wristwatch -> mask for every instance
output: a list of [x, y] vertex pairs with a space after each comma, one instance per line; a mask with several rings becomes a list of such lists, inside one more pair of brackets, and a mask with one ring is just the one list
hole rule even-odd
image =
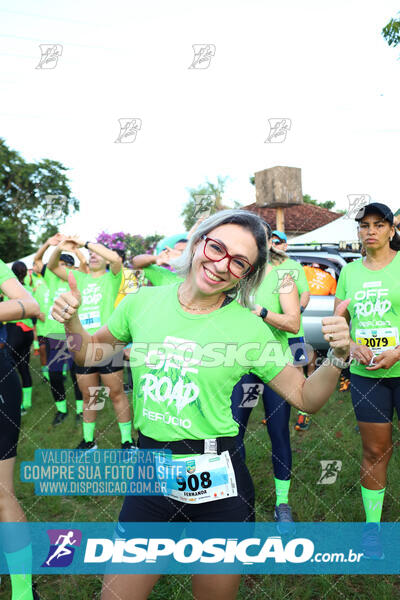
[[264, 320], [268, 313], [268, 310], [264, 307], [262, 307], [260, 313], [260, 317]]
[[89, 250], [88, 245], [90, 242], [88, 241], [86, 241], [84, 245], [85, 248]]
[[329, 363], [336, 367], [340, 369], [344, 369], [349, 367], [351, 364], [352, 360], [349, 355], [349, 359], [347, 362], [335, 356], [333, 348], [332, 347], [328, 350], [327, 354], [327, 358], [329, 361]]

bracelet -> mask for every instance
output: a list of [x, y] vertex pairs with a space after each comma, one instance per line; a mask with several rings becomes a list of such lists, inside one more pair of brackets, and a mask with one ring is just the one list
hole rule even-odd
[[22, 314], [21, 318], [24, 319], [26, 314], [25, 308], [21, 300], [17, 299], [16, 300], [20, 305], [22, 309]]
[[266, 317], [268, 313], [268, 310], [264, 307], [262, 307], [260, 313], [260, 317], [264, 320]]
[[90, 242], [88, 241], [86, 241], [84, 245], [85, 248], [89, 250], [88, 245]]
[[[347, 362], [335, 356], [333, 348], [330, 348], [327, 353], [327, 358], [329, 362], [328, 364], [331, 364], [336, 367], [340, 369], [344, 369], [349, 367], [351, 364], [352, 360], [349, 356], [349, 360]], [[325, 360], [323, 364], [327, 364]]]

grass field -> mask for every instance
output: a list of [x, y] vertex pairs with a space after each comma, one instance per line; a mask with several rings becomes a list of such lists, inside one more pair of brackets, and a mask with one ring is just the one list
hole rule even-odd
[[[359, 485], [359, 466], [361, 451], [360, 435], [355, 431], [355, 422], [349, 393], [340, 394], [336, 392], [321, 412], [313, 418], [311, 427], [306, 433], [296, 433], [293, 427], [295, 415], [292, 410], [291, 431], [293, 469], [290, 502], [296, 521], [362, 521], [364, 516]], [[82, 438], [81, 427], [76, 425], [71, 381], [68, 375], [68, 398], [70, 413], [67, 419], [55, 429], [51, 425], [55, 410], [48, 384], [43, 384], [38, 376], [39, 364], [37, 357], [32, 358], [34, 383], [33, 409], [24, 417], [19, 445], [16, 475], [16, 492], [29, 521], [116, 521], [122, 502], [122, 497], [50, 497], [34, 496], [33, 484], [19, 482], [19, 462], [33, 459], [34, 450], [40, 448], [74, 448]], [[400, 576], [317, 576], [284, 575], [264, 576], [243, 576], [239, 595], [239, 599], [283, 599], [287, 600], [352, 599], [362, 600], [372, 598], [387, 600], [400, 597]], [[272, 521], [275, 500], [269, 438], [265, 426], [261, 425], [262, 411], [259, 405], [252, 413], [246, 440], [247, 463], [256, 486], [256, 508], [258, 521]], [[101, 576], [54, 576], [34, 576], [42, 600], [94, 600], [100, 598]], [[395, 450], [389, 468], [388, 484], [383, 511], [383, 521], [397, 521], [399, 516], [400, 480], [398, 474], [400, 465], [399, 448], [399, 435], [397, 427], [394, 432]], [[189, 577], [172, 575], [162, 577], [151, 595], [152, 599], [182, 600], [191, 598]], [[107, 406], [98, 414], [97, 441], [100, 448], [120, 448], [119, 432], [111, 406]], [[316, 485], [321, 473], [320, 460], [342, 460], [342, 469], [333, 485]], [[0, 600], [10, 599], [9, 578], [4, 575], [0, 588]]]

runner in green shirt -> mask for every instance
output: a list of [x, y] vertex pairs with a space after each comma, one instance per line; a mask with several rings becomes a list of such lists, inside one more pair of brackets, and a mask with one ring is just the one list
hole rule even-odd
[[[285, 268], [292, 277], [296, 284], [298, 291], [300, 303], [300, 330], [295, 334], [288, 332], [288, 340], [294, 359], [294, 364], [303, 374], [303, 367], [311, 362], [312, 356], [309, 356], [304, 336], [304, 330], [302, 320], [302, 314], [310, 301], [310, 291], [308, 281], [304, 269], [300, 263], [288, 257], [282, 264], [281, 269]], [[286, 233], [274, 229], [272, 233], [272, 241], [273, 247], [279, 251], [286, 252], [288, 246]], [[309, 428], [311, 421], [311, 417], [302, 411], [298, 411], [298, 417], [294, 428], [298, 431], [304, 431]]]
[[335, 305], [346, 299], [350, 299], [346, 315], [351, 325], [351, 354], [356, 361], [350, 367], [352, 400], [362, 440], [363, 455], [361, 469], [361, 489], [367, 524], [364, 538], [364, 554], [371, 558], [383, 558], [383, 551], [379, 536], [379, 527], [385, 490], [387, 467], [393, 450], [392, 433], [392, 424], [394, 409], [400, 419], [400, 347], [399, 343], [400, 321], [400, 237], [393, 224], [393, 213], [385, 204], [371, 203], [359, 211], [355, 218], [359, 224], [359, 236], [365, 251], [364, 257], [346, 265], [341, 271], [336, 292]]
[[[21, 414], [25, 415], [32, 406], [32, 378], [29, 365], [30, 361], [30, 352], [34, 337], [32, 319], [28, 318], [22, 318], [8, 322], [6, 327], [7, 331], [7, 344], [11, 355], [16, 365], [22, 380], [22, 387], [23, 399], [21, 409]], [[29, 284], [30, 277], [27, 278], [27, 267], [25, 263], [21, 261], [15, 261], [12, 266], [12, 270], [21, 284], [26, 288], [28, 292], [32, 292], [30, 285], [24, 285], [27, 280]]]
[[[294, 530], [292, 513], [288, 499], [291, 477], [292, 458], [289, 427], [290, 413], [290, 405], [277, 393], [263, 384], [262, 379], [252, 373], [244, 376], [235, 387], [232, 393], [232, 413], [239, 426], [238, 444], [241, 454], [245, 458], [244, 436], [252, 409], [256, 406], [261, 394], [265, 413], [265, 421], [271, 441], [272, 459], [276, 497], [274, 515], [279, 533], [284, 534]], [[271, 232], [269, 226], [266, 228], [270, 261], [265, 270], [265, 276], [255, 296], [255, 314], [263, 316], [267, 331], [271, 330], [288, 356], [292, 360], [292, 354], [288, 341], [289, 332], [296, 334], [300, 325], [300, 314], [298, 290], [287, 268], [285, 268], [287, 255], [282, 251], [277, 249], [272, 243]]]
[[[134, 382], [134, 416], [141, 448], [169, 447], [176, 455], [194, 454], [189, 463], [202, 478], [202, 494], [194, 496], [187, 490], [187, 478], [178, 481], [166, 497], [129, 496], [125, 500], [119, 521], [254, 521], [254, 491], [248, 471], [236, 448], [237, 425], [232, 416], [230, 396], [234, 385], [246, 373], [255, 373], [286, 401], [313, 413], [324, 405], [334, 391], [340, 372], [336, 357], [332, 358], [307, 380], [288, 362], [286, 353], [264, 322], [250, 311], [250, 295], [254, 294], [264, 274], [266, 255], [266, 239], [262, 221], [253, 213], [238, 209], [219, 212], [205, 220], [195, 231], [177, 269], [185, 282], [173, 285], [142, 289], [121, 302], [107, 323], [92, 336], [83, 328], [78, 315], [82, 297], [71, 273], [69, 281], [71, 291], [58, 297], [53, 308], [53, 316], [65, 324], [66, 333], [81, 336], [81, 346], [73, 350], [76, 362], [83, 364], [89, 355], [93, 365], [98, 361], [94, 344], [103, 344], [103, 360], [112, 356], [121, 347], [132, 341], [131, 365]], [[128, 600], [134, 588], [138, 596], [146, 598], [160, 575], [106, 575], [102, 599]], [[197, 575], [192, 578], [194, 595], [200, 598], [209, 597], [209, 589], [218, 589], [218, 595], [228, 600], [236, 597], [241, 575]], [[327, 339], [330, 334], [336, 356], [347, 357], [349, 352], [349, 334], [346, 320], [340, 315], [347, 303], [337, 309], [336, 316], [324, 319], [323, 332]], [[215, 481], [216, 469], [225, 475]]]
[[179, 240], [175, 245], [173, 249], [169, 248], [165, 249], [158, 255], [147, 255], [149, 254], [138, 255], [132, 258], [131, 265], [133, 269], [143, 269], [146, 277], [153, 286], [166, 285], [176, 282], [177, 278], [175, 271], [168, 268], [171, 262], [172, 261], [180, 257], [185, 249], [188, 240]]
[[[16, 459], [18, 439], [20, 430], [22, 393], [20, 380], [13, 361], [8, 351], [7, 342], [0, 342], [0, 349], [0, 498], [0, 522], [16, 523], [26, 521], [26, 517], [15, 495], [14, 486], [14, 470]], [[25, 569], [32, 564], [32, 548], [28, 531], [25, 543], [21, 534], [17, 546], [10, 532], [2, 538], [2, 547], [11, 576], [12, 597], [30, 600], [37, 600], [38, 597], [32, 587], [32, 576]], [[0, 303], [0, 322], [17, 322], [23, 319], [35, 317], [39, 314], [39, 307], [27, 290], [17, 279], [14, 273], [0, 259], [0, 292], [9, 299]], [[18, 567], [25, 574], [18, 574]]]
[[[106, 323], [114, 309], [114, 304], [122, 281], [122, 261], [117, 252], [113, 251], [98, 243], [85, 243], [77, 237], [71, 237], [65, 239], [57, 246], [49, 260], [48, 266], [51, 271], [64, 282], [68, 282], [68, 274], [73, 272], [81, 297], [81, 305], [79, 309], [79, 317], [81, 325], [88, 334], [92, 335]], [[123, 351], [115, 359], [94, 367], [82, 366], [77, 366], [76, 370], [79, 387], [83, 396], [83, 438], [77, 449], [90, 450], [97, 448], [94, 438], [97, 409], [101, 409], [101, 396], [110, 397], [115, 411], [121, 435], [121, 448], [126, 449], [133, 448], [132, 431], [129, 402], [123, 387]], [[77, 250], [85, 246], [89, 251], [89, 273], [83, 273], [79, 271], [72, 271], [60, 265], [59, 260], [61, 252], [68, 249]], [[100, 385], [100, 378], [104, 389]]]

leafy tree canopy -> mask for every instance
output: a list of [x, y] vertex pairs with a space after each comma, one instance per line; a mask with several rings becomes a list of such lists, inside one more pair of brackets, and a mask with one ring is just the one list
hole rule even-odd
[[382, 30], [382, 34], [389, 46], [393, 46], [395, 47], [400, 44], [400, 14], [399, 12], [397, 18], [392, 18]]
[[54, 160], [46, 159], [30, 163], [24, 160], [18, 152], [9, 148], [3, 139], [0, 139], [0, 256], [6, 262], [32, 252], [41, 238], [59, 227], [70, 213], [79, 209], [79, 201], [73, 198], [66, 173], [68, 169], [59, 162]]

